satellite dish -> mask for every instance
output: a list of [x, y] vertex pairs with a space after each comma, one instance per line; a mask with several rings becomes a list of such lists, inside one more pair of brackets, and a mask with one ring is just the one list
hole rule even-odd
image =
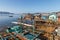
[[52, 14], [50, 15], [49, 16], [49, 20], [56, 21], [57, 21], [58, 18], [56, 14]]

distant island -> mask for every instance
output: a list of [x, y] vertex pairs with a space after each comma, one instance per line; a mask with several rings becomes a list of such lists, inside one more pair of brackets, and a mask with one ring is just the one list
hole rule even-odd
[[0, 12], [0, 14], [13, 14], [15, 13], [5, 12]]

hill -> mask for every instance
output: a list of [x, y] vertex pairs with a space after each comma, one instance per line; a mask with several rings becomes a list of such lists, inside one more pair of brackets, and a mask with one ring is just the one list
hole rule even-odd
[[15, 13], [5, 12], [0, 12], [0, 14], [13, 14]]

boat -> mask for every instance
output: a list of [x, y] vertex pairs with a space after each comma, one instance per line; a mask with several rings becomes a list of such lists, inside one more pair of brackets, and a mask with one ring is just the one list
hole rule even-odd
[[12, 17], [14, 16], [10, 16], [8, 17]]

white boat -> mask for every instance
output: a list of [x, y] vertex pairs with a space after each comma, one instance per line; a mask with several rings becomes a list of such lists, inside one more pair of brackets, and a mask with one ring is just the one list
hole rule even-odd
[[32, 25], [23, 23], [19, 22], [11, 22], [14, 24], [21, 24], [27, 26], [34, 26]]

